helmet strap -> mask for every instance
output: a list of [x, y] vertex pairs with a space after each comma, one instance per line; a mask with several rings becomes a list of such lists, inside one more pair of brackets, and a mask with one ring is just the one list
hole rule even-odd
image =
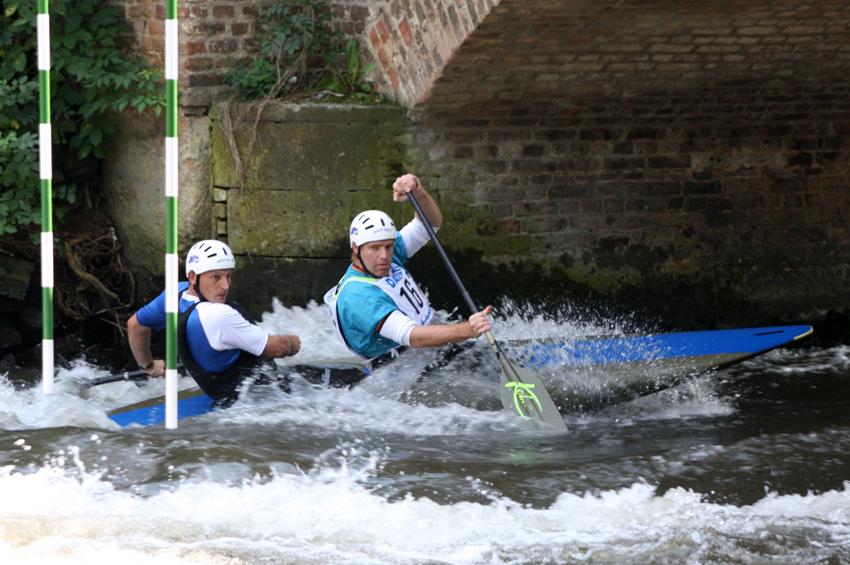
[[364, 262], [361, 255], [361, 250], [362, 246], [358, 246], [356, 255], [360, 264], [361, 270], [366, 274], [375, 278], [381, 278], [369, 271]]
[[198, 283], [196, 281], [195, 287], [195, 291], [199, 298], [200, 302], [208, 301], [203, 295], [200, 290], [199, 287]]
[[199, 286], [200, 276], [199, 274], [195, 273], [196, 280], [193, 286], [193, 288], [196, 294], [199, 298], [199, 301], [202, 302], [208, 301], [203, 295], [200, 290]]

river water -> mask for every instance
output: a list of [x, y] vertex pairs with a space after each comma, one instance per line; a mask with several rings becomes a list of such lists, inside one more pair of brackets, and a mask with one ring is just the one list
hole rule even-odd
[[[421, 365], [434, 359], [412, 356], [403, 369], [374, 375], [352, 390], [324, 389], [296, 381], [291, 395], [266, 387], [250, 390], [230, 409], [180, 421], [179, 429], [117, 427], [105, 416], [108, 408], [162, 393], [162, 383], [113, 383], [81, 392], [67, 380], [108, 375], [108, 369], [79, 360], [57, 371], [57, 393], [46, 397], [38, 388], [21, 388], [37, 376], [14, 370], [0, 377], [0, 563], [173, 564], [557, 564], [850, 563], [850, 345], [805, 345], [778, 350], [652, 395], [615, 402], [589, 402], [566, 412], [567, 436], [529, 427], [501, 408], [497, 394], [498, 368], [485, 342], [460, 354], [449, 366], [419, 379]], [[269, 331], [300, 334], [304, 344], [300, 362], [346, 357], [334, 338], [324, 307], [285, 308], [276, 302], [259, 324]], [[611, 319], [584, 323], [514, 311], [495, 319], [494, 334], [502, 340], [617, 332], [631, 328]]]

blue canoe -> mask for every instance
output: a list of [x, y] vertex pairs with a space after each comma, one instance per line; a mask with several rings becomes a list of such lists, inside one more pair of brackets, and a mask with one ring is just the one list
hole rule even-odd
[[[641, 394], [669, 387], [691, 376], [732, 365], [804, 338], [812, 333], [812, 326], [781, 326], [775, 327], [669, 333], [570, 340], [556, 340], [512, 342], [509, 347], [511, 355], [515, 354], [518, 364], [540, 371], [542, 380], [558, 405], [568, 404], [564, 399], [576, 395], [579, 388], [615, 390]], [[122, 427], [134, 424], [145, 426], [162, 424], [165, 420], [164, 396], [113, 410], [107, 415]], [[204, 414], [212, 411], [212, 400], [198, 389], [190, 389], [179, 393], [178, 414], [180, 419]]]
[[[161, 396], [112, 410], [108, 414], [109, 418], [124, 427], [132, 425], [153, 426], [165, 423], [165, 397]], [[206, 395], [197, 387], [178, 392], [178, 418], [181, 419], [206, 414], [213, 410], [211, 398]]]
[[539, 368], [549, 366], [597, 366], [655, 361], [682, 361], [681, 366], [691, 366], [697, 371], [724, 367], [764, 353], [770, 350], [804, 338], [812, 333], [812, 326], [785, 326], [775, 327], [669, 333], [616, 337], [605, 337], [563, 342], [534, 344], [527, 346], [525, 353], [528, 361], [523, 364], [529, 368]]
[[535, 371], [559, 409], [600, 407], [606, 404], [649, 394], [672, 387], [701, 374], [733, 365], [804, 338], [812, 333], [811, 326], [784, 326], [774, 327], [703, 331], [608, 337], [557, 342], [528, 344], [516, 352], [517, 363]]

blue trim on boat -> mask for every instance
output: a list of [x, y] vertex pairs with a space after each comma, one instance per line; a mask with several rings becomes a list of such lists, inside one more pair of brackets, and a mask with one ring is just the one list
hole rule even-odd
[[[109, 414], [109, 418], [124, 427], [134, 424], [145, 426], [153, 426], [165, 423], [165, 405], [162, 403], [113, 414]], [[205, 395], [201, 395], [187, 398], [183, 398], [178, 401], [178, 418], [181, 419], [209, 413], [213, 408], [211, 398]]]
[[529, 360], [525, 363], [530, 369], [554, 365], [563, 366], [580, 366], [692, 357], [711, 355], [735, 355], [754, 356], [804, 337], [812, 332], [811, 326], [785, 326], [777, 327], [700, 331], [564, 342], [560, 343], [532, 345], [525, 350]]

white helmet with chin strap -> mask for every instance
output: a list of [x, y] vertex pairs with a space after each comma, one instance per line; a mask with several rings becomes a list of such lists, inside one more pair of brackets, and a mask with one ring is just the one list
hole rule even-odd
[[234, 256], [228, 245], [216, 240], [203, 240], [193, 245], [187, 254], [186, 263], [186, 273], [188, 278], [189, 272], [194, 272], [198, 275], [211, 270], [217, 270], [234, 269], [236, 265]]
[[376, 210], [369, 210], [360, 213], [355, 217], [350, 226], [350, 244], [352, 248], [355, 243], [358, 247], [366, 243], [385, 240], [394, 240], [397, 236], [396, 228], [393, 221], [386, 213]]

